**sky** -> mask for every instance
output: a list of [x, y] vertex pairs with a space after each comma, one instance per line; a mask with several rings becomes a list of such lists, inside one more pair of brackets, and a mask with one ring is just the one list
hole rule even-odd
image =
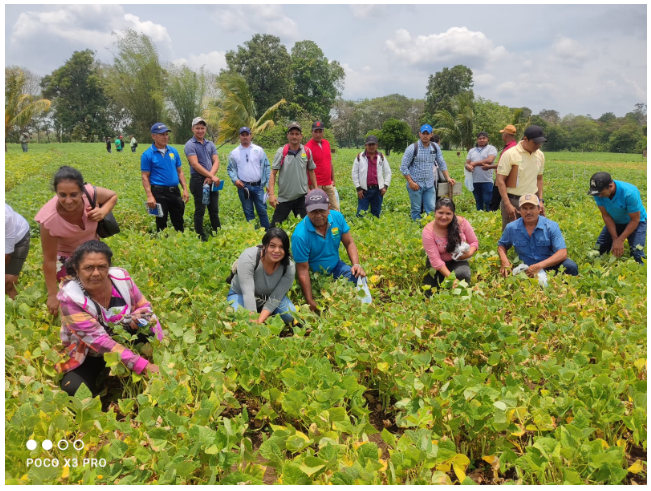
[[204, 67], [215, 73], [226, 66], [225, 53], [248, 41], [256, 32], [278, 36], [289, 52], [296, 41], [311, 40], [317, 43], [329, 60], [336, 60], [344, 67], [346, 75], [343, 98], [356, 100], [398, 93], [411, 98], [424, 98], [429, 75], [461, 63], [473, 69], [475, 94], [510, 107], [528, 106], [536, 113], [543, 109], [555, 109], [562, 114], [589, 115], [595, 118], [609, 111], [621, 116], [634, 110], [634, 104], [647, 101], [647, 5], [395, 5], [374, 3], [361, 5], [241, 5], [118, 4], [90, 5], [5, 5], [5, 66], [20, 65], [42, 76], [58, 68], [77, 50], [92, 49], [103, 62], [111, 62], [115, 34], [127, 27], [146, 34], [156, 43], [162, 61], [188, 64], [192, 68]]

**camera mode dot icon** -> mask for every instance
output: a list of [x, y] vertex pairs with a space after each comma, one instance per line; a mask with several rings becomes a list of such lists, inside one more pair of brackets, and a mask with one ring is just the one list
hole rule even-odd
[[27, 441], [26, 446], [28, 450], [35, 450], [37, 447], [37, 442], [34, 440], [31, 439]]
[[61, 439], [58, 443], [57, 445], [60, 450], [65, 450], [68, 448], [69, 444], [67, 440], [63, 439]]
[[47, 439], [42, 442], [42, 448], [45, 450], [49, 451], [53, 446], [52, 442], [48, 439]]

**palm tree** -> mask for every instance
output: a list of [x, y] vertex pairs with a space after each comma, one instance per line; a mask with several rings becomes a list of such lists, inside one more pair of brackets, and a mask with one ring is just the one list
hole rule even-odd
[[11, 129], [17, 126], [21, 130], [30, 123], [33, 117], [40, 112], [49, 110], [51, 105], [51, 101], [47, 99], [40, 99], [25, 92], [27, 80], [23, 71], [17, 67], [6, 69], [5, 102], [5, 151], [8, 133]]
[[253, 97], [244, 78], [238, 74], [226, 73], [219, 77], [218, 82], [221, 93], [217, 106], [209, 106], [205, 113], [206, 119], [212, 121], [219, 117], [219, 133], [218, 142], [224, 142], [237, 139], [240, 128], [244, 126], [251, 128], [252, 136], [259, 134], [275, 126], [273, 119], [278, 108], [286, 102], [284, 98], [264, 111], [262, 115], [256, 119], [257, 113]]
[[435, 131], [441, 135], [441, 138], [448, 142], [455, 147], [462, 147], [468, 150], [474, 146], [475, 142], [475, 138], [473, 130], [474, 113], [473, 102], [473, 94], [470, 92], [462, 92], [451, 98], [451, 106], [450, 110], [444, 109], [436, 112], [434, 116]]
[[513, 111], [513, 115], [511, 123], [515, 126], [517, 131], [515, 135], [522, 135], [524, 131], [531, 123], [531, 115], [525, 118], [525, 114], [523, 108], [518, 108]]

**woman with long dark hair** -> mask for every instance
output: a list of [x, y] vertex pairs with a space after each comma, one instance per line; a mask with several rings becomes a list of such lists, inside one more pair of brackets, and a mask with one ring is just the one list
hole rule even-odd
[[285, 323], [293, 322], [292, 312], [296, 311], [295, 307], [286, 295], [293, 284], [295, 273], [295, 265], [291, 259], [289, 237], [285, 231], [276, 227], [268, 229], [263, 238], [261, 246], [256, 246], [246, 249], [239, 257], [236, 264], [236, 272], [232, 280], [230, 290], [227, 297], [235, 309], [243, 307], [254, 313], [259, 313], [256, 323], [261, 324], [272, 315], [280, 315]]
[[[427, 265], [437, 271], [434, 275], [429, 272], [424, 276], [424, 284], [432, 287], [437, 287], [454, 271], [457, 279], [462, 279], [469, 282], [471, 277], [471, 273], [468, 259], [478, 250], [478, 241], [473, 229], [468, 220], [456, 215], [454, 202], [447, 197], [438, 201], [435, 206], [435, 219], [426, 225], [422, 233], [422, 242], [428, 258]], [[431, 290], [427, 290], [425, 296], [431, 296]]]
[[[55, 366], [57, 371], [64, 374], [60, 387], [72, 397], [83, 382], [94, 393], [98, 393], [97, 379], [106, 366], [103, 353], [117, 352], [125, 366], [139, 374], [145, 370], [158, 373], [158, 367], [113, 339], [113, 333], [109, 324], [121, 323], [129, 333], [138, 335], [137, 343], [146, 343], [150, 335], [162, 340], [163, 332], [150, 304], [137, 287], [125, 269], [111, 267], [112, 251], [105, 243], [92, 239], [80, 245], [69, 258], [66, 265], [69, 276], [63, 279], [57, 297], [60, 302], [61, 320], [61, 339], [69, 358]], [[147, 331], [147, 336], [141, 332], [140, 327]]]
[[[68, 166], [61, 166], [55, 174], [53, 180], [53, 188], [56, 195], [43, 206], [35, 217], [35, 221], [40, 224], [40, 235], [43, 254], [43, 269], [48, 296], [47, 307], [51, 314], [56, 315], [59, 305], [57, 298], [58, 283], [67, 273], [64, 265], [66, 260], [79, 245], [89, 240], [98, 239], [97, 230], [98, 223], [113, 209], [117, 201], [117, 196], [114, 191], [84, 183], [82, 175], [78, 170]], [[92, 200], [96, 202], [95, 208], [90, 207]]]

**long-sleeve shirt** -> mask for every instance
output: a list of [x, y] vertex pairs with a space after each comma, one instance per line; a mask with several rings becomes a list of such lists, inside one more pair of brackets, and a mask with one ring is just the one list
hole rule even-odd
[[[435, 222], [433, 220], [424, 227], [422, 234], [422, 242], [432, 267], [437, 270], [445, 266], [445, 262], [452, 260], [452, 254], [446, 251], [448, 241], [447, 237], [441, 237], [435, 234], [433, 227]], [[462, 242], [468, 243], [470, 247], [478, 247], [478, 240], [470, 223], [464, 218], [457, 216], [460, 229], [460, 235]]]
[[265, 270], [261, 259], [255, 269], [256, 255], [261, 252], [257, 246], [246, 249], [239, 257], [237, 263], [237, 273], [232, 280], [231, 287], [232, 291], [243, 296], [245, 308], [252, 312], [257, 312], [256, 297], [269, 297], [262, 309], [273, 313], [276, 309], [293, 284], [295, 273], [295, 266], [292, 260], [283, 275], [284, 267], [280, 263], [272, 274], [268, 274]]
[[[96, 312], [95, 304], [85, 295], [76, 280], [69, 280], [61, 286], [57, 297], [60, 301], [61, 322], [62, 324], [60, 336], [63, 344], [70, 358], [54, 367], [57, 371], [66, 373], [80, 366], [91, 351], [98, 355], [113, 352], [120, 353], [121, 360], [127, 367], [137, 373], [141, 373], [148, 364], [147, 360], [113, 340], [98, 319], [104, 312]], [[126, 297], [128, 308], [121, 315], [133, 315], [137, 313], [152, 313], [151, 305], [138, 289], [126, 271], [119, 268], [110, 268], [109, 273], [111, 280], [127, 293]], [[163, 337], [163, 331], [155, 316], [150, 321], [151, 329], [160, 341]], [[126, 282], [126, 291], [119, 283]], [[111, 321], [118, 321], [113, 317]]]
[[410, 175], [413, 181], [420, 186], [433, 187], [435, 179], [434, 172], [434, 167], [438, 166], [441, 171], [448, 171], [447, 164], [443, 158], [441, 150], [437, 143], [431, 142], [428, 147], [424, 147], [420, 139], [417, 143], [418, 147], [418, 154], [414, 159], [414, 145], [409, 145], [405, 151], [400, 168], [401, 173], [405, 176]]

